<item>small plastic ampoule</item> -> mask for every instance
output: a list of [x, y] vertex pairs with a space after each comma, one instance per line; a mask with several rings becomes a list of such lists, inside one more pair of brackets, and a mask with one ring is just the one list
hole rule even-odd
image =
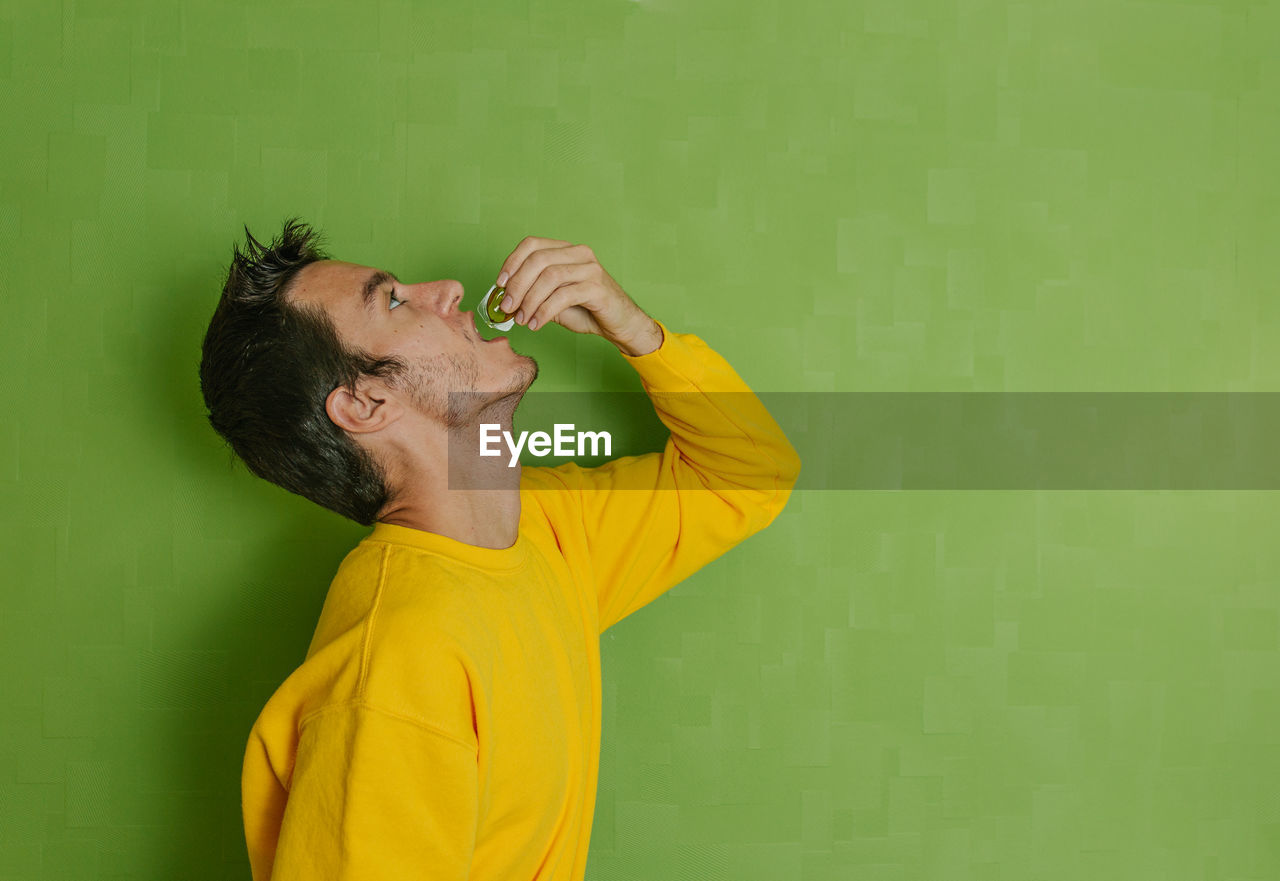
[[482, 299], [475, 310], [485, 324], [491, 329], [504, 332], [510, 330], [514, 323], [514, 317], [503, 311], [499, 307], [505, 292], [504, 287], [494, 284]]

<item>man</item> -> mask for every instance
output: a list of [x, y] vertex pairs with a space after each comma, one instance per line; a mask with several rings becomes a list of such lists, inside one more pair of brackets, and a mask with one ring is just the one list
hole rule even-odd
[[450, 489], [449, 437], [478, 437], [480, 424], [497, 423], [510, 432], [513, 410], [538, 373], [533, 359], [515, 352], [506, 337], [485, 342], [458, 307], [463, 287], [451, 279], [409, 285], [374, 268], [328, 258], [312, 229], [292, 218], [269, 247], [249, 236], [245, 254], [237, 248], [204, 343], [200, 377], [211, 424], [256, 474], [373, 529], [343, 560], [329, 588], [306, 658], [269, 699], [251, 730], [241, 778], [245, 832], [254, 881], [338, 879], [581, 880], [585, 873], [597, 782], [601, 716], [599, 634], [776, 518], [800, 472], [798, 456], [772, 418], [729, 365], [697, 337], [673, 332], [640, 310], [583, 245], [529, 236], [501, 265], [502, 308], [533, 332], [553, 324], [610, 340], [634, 369], [671, 434], [662, 452], [614, 460], [596, 469], [509, 467], [506, 455], [453, 461], [454, 474], [486, 489]]

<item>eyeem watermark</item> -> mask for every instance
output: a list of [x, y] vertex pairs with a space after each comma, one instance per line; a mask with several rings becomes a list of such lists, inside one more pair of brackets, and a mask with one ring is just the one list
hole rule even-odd
[[[501, 430], [501, 425], [496, 423], [485, 423], [480, 426], [479, 455], [486, 457], [500, 456], [501, 450], [492, 447], [504, 440], [510, 453], [509, 467], [515, 467], [519, 460], [520, 453], [526, 446], [531, 455], [539, 457], [554, 455], [559, 457], [612, 455], [612, 439], [609, 432], [576, 432], [576, 447], [570, 446], [575, 440], [574, 423], [555, 423], [553, 434], [541, 431], [530, 432], [522, 430], [515, 439], [510, 432]], [[590, 443], [590, 453], [585, 452], [588, 439]], [[599, 449], [603, 439], [603, 451]]]

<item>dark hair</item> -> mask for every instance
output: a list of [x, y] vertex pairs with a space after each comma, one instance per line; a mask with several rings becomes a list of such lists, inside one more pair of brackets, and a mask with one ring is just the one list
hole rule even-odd
[[370, 453], [330, 419], [324, 406], [328, 394], [341, 385], [353, 391], [362, 374], [396, 379], [406, 368], [397, 358], [377, 358], [358, 349], [347, 348], [323, 307], [290, 303], [285, 297], [297, 273], [306, 265], [330, 257], [320, 246], [321, 235], [296, 218], [289, 218], [278, 238], [265, 247], [245, 228], [247, 242], [244, 254], [236, 244], [221, 296], [204, 337], [199, 375], [209, 423], [255, 475], [368, 527], [393, 496], [383, 469]]

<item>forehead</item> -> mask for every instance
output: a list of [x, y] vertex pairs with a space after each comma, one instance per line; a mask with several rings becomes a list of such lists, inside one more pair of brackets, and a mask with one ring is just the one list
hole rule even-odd
[[288, 293], [289, 301], [319, 305], [333, 312], [340, 313], [347, 310], [360, 310], [362, 306], [361, 297], [362, 286], [369, 275], [376, 270], [371, 267], [343, 261], [325, 259], [304, 266], [296, 275]]

